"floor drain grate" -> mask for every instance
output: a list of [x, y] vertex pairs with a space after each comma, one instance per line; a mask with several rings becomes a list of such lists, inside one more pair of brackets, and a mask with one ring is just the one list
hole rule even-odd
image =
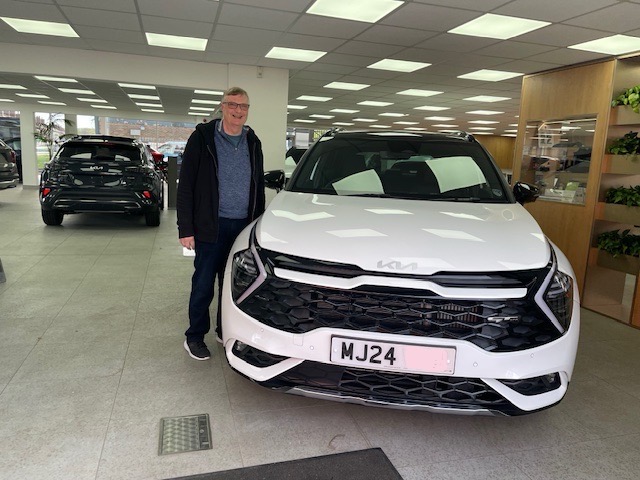
[[161, 423], [159, 447], [159, 455], [169, 454], [211, 449], [211, 435], [209, 418], [208, 414], [177, 417], [167, 417], [161, 419]]

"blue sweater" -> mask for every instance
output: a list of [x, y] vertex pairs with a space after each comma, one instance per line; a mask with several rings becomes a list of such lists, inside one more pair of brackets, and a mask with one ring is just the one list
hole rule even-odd
[[248, 216], [251, 169], [248, 143], [246, 133], [244, 129], [240, 135], [236, 137], [227, 135], [221, 128], [216, 128], [214, 136], [216, 150], [218, 154], [219, 204], [219, 217], [234, 219], [242, 219]]

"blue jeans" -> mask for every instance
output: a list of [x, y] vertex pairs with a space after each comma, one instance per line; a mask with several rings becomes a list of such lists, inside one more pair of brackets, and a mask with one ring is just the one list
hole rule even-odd
[[195, 240], [195, 247], [194, 272], [192, 278], [192, 286], [189, 304], [189, 317], [190, 325], [185, 333], [188, 342], [203, 341], [205, 335], [209, 332], [211, 323], [209, 308], [214, 296], [214, 284], [217, 276], [218, 282], [218, 303], [216, 332], [220, 336], [222, 335], [221, 324], [221, 305], [222, 283], [225, 265], [231, 248], [237, 236], [249, 223], [248, 219], [235, 219], [219, 218], [218, 240], [214, 243]]

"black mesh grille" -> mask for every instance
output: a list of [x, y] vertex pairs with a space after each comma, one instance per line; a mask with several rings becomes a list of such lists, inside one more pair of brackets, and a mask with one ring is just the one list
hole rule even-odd
[[[421, 405], [437, 407], [476, 410], [480, 408], [501, 412], [511, 416], [526, 413], [517, 408], [489, 386], [479, 379], [396, 373], [352, 368], [306, 361], [277, 377], [260, 384], [273, 389], [288, 389], [301, 386], [307, 390], [343, 396], [360, 398], [364, 400], [384, 402], [397, 405]], [[537, 379], [510, 381], [509, 386], [517, 390], [519, 384], [527, 385], [538, 384]], [[553, 384], [543, 391], [550, 391], [554, 389]], [[242, 357], [242, 353], [234, 351], [235, 355]]]
[[488, 351], [501, 352], [521, 350], [545, 344], [558, 338], [560, 333], [529, 297], [524, 299], [495, 301], [469, 300], [448, 300], [426, 291], [396, 291], [389, 289], [385, 292], [371, 290], [339, 290], [303, 284], [268, 276], [264, 283], [249, 297], [239, 305], [240, 309], [260, 322], [283, 331], [299, 334], [323, 327], [329, 327], [342, 329], [461, 340], [469, 341]]

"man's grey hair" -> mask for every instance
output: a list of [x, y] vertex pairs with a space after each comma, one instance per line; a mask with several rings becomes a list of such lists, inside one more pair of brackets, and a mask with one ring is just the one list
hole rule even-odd
[[223, 95], [223, 99], [221, 100], [225, 101], [226, 100], [228, 96], [232, 96], [241, 95], [246, 96], [249, 100], [249, 96], [247, 92], [243, 89], [239, 87], [235, 86], [226, 90]]

